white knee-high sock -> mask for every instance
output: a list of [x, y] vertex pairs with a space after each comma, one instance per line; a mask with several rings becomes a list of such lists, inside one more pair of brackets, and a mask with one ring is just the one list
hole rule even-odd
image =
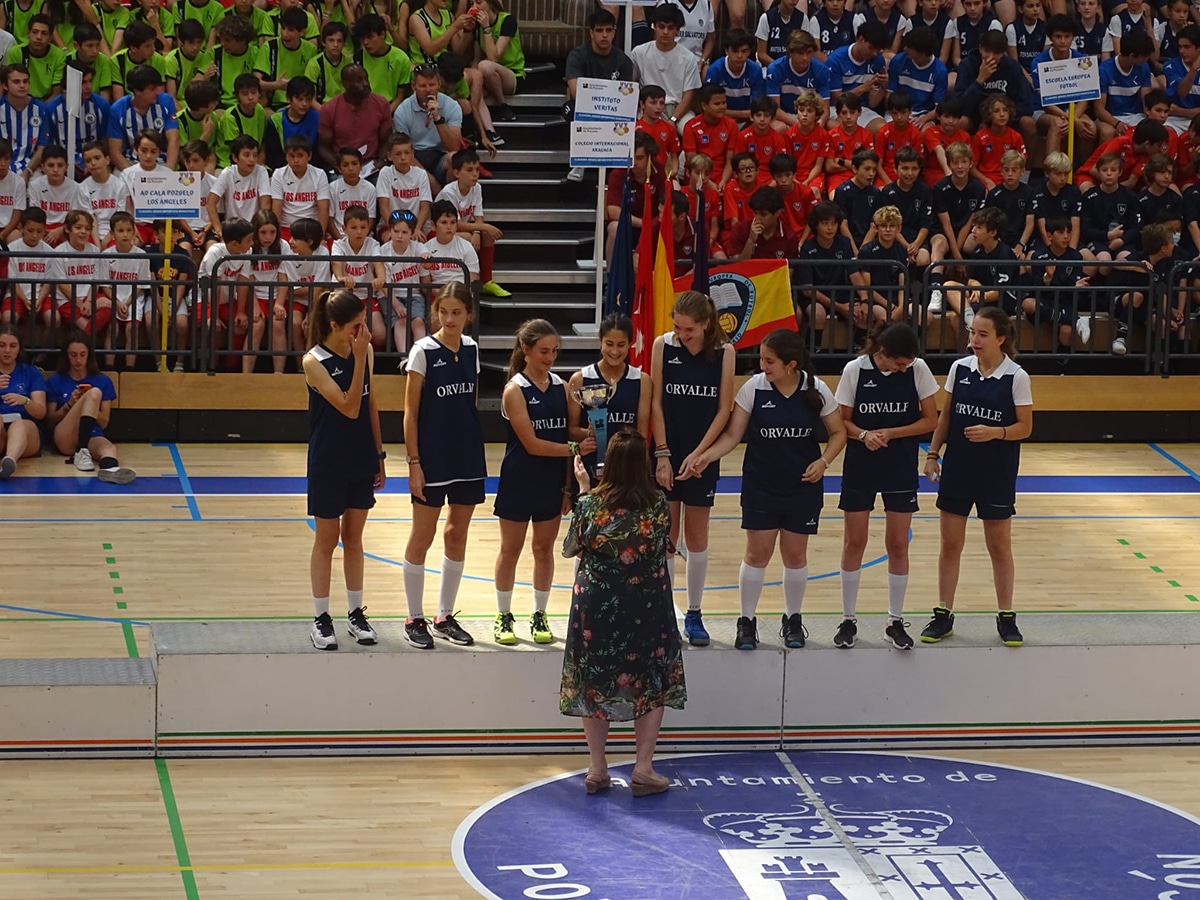
[[549, 590], [540, 591], [535, 589], [533, 592], [535, 609], [539, 611], [546, 611], [549, 602], [551, 591]]
[[321, 598], [313, 598], [314, 610], [314, 618], [320, 617], [321, 615], [329, 613], [330, 598], [328, 596]]
[[453, 614], [464, 566], [464, 561], [455, 561], [443, 556], [441, 567], [442, 576], [439, 593], [438, 619], [443, 619], [448, 615]]
[[902, 619], [907, 585], [909, 576], [893, 574], [888, 572], [888, 610], [889, 620], [895, 620]]
[[850, 571], [843, 569], [839, 570], [840, 578], [843, 612], [844, 618], [851, 619], [855, 618], [855, 613], [861, 575], [861, 569]]
[[504, 591], [496, 590], [497, 607], [499, 613], [507, 613], [511, 611], [512, 594], [513, 590]]
[[708, 551], [694, 551], [689, 551], [686, 563], [686, 578], [688, 611], [697, 611], [701, 608], [706, 580], [708, 564]]
[[753, 567], [743, 561], [739, 570], [738, 582], [741, 616], [749, 618], [755, 617], [757, 604], [759, 601], [765, 580], [766, 568]]
[[347, 590], [347, 595], [348, 613], [363, 607], [364, 590], [353, 591]]
[[788, 616], [800, 613], [808, 579], [808, 566], [798, 568], [790, 568], [784, 567], [783, 574], [783, 590], [785, 602], [785, 609]]
[[403, 566], [403, 581], [408, 609], [408, 616], [413, 619], [424, 617], [423, 608], [424, 582], [425, 575], [423, 565], [415, 564], [405, 560]]

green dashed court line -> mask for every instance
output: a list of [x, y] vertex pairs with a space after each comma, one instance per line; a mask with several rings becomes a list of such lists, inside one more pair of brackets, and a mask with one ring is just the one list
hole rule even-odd
[[[125, 620], [121, 624], [122, 634], [126, 649], [129, 658], [139, 658], [139, 653], [132, 625], [129, 621]], [[120, 573], [114, 568], [108, 574], [111, 581], [120, 581]], [[106, 565], [115, 567], [117, 563], [116, 556], [105, 556]], [[123, 595], [123, 586], [116, 584], [111, 587], [114, 595]], [[127, 609], [127, 603], [122, 601], [116, 601], [116, 610], [123, 610]], [[112, 551], [114, 546], [110, 543], [102, 543], [102, 549], [106, 551]]]
[[1117, 542], [1121, 545], [1125, 546], [1129, 546], [1129, 542], [1126, 540], [1122, 539], [1117, 539], [1119, 540]]
[[[1167, 584], [1173, 588], [1181, 588], [1182, 586], [1178, 580], [1172, 579], [1167, 579]], [[1131, 551], [1133, 556], [1137, 559], [1146, 561], [1147, 557], [1144, 553], [1136, 551]], [[1164, 571], [1162, 567], [1155, 565], [1149, 565], [1150, 570], [1157, 574], [1163, 574]], [[1117, 543], [1122, 546], [1131, 547], [1131, 542], [1125, 539], [1117, 539]], [[1188, 594], [1184, 597], [1191, 602], [1200, 602], [1195, 595]]]
[[1189, 594], [1185, 595], [1186, 599], [1191, 602], [1200, 602], [1200, 600], [1194, 595]]
[[122, 601], [116, 601], [116, 608], [119, 610], [125, 610], [128, 604]]

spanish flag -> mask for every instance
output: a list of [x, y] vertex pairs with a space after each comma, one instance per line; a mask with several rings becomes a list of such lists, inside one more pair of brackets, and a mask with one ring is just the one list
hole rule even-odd
[[672, 277], [674, 269], [673, 246], [670, 229], [671, 179], [666, 180], [665, 202], [663, 218], [666, 222], [666, 234], [654, 216], [658, 211], [653, 209], [651, 184], [648, 176], [645, 191], [645, 203], [642, 228], [638, 246], [638, 259], [633, 316], [635, 335], [630, 354], [630, 363], [649, 371], [652, 345], [656, 337], [672, 329], [671, 313], [676, 295]]
[[[789, 268], [786, 260], [761, 259], [741, 261], [712, 268], [709, 275], [708, 295], [714, 300], [720, 325], [737, 348], [748, 348], [759, 344], [768, 333], [778, 328], [798, 329], [790, 287]], [[675, 279], [673, 291], [684, 291], [692, 288], [692, 274]], [[655, 261], [656, 296], [661, 262]], [[671, 328], [668, 305], [666, 325], [660, 332]]]
[[681, 288], [676, 286], [674, 279], [675, 268], [673, 234], [671, 229], [672, 179], [668, 177], [666, 181], [666, 187], [656, 245], [653, 272], [653, 291], [655, 315], [655, 337], [673, 329], [672, 311], [678, 291], [690, 289], [690, 283]]

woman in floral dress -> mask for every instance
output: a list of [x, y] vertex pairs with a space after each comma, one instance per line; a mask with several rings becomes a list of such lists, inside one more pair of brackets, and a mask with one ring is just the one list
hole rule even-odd
[[634, 431], [621, 431], [609, 440], [602, 480], [593, 492], [583, 460], [575, 458], [575, 472], [582, 491], [563, 553], [580, 557], [567, 635], [559, 706], [562, 714], [582, 717], [591, 759], [585, 782], [589, 795], [611, 787], [605, 752], [610, 721], [635, 721], [636, 759], [630, 784], [634, 797], [666, 791], [670, 781], [653, 770], [653, 755], [665, 707], [682, 709], [686, 700], [681, 643], [666, 568], [670, 519], [667, 501], [652, 478], [646, 439]]

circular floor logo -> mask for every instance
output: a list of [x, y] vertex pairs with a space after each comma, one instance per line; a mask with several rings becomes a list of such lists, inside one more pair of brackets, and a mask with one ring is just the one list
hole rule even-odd
[[702, 754], [665, 759], [655, 765], [674, 785], [666, 794], [633, 800], [627, 786], [629, 766], [613, 768], [614, 788], [604, 795], [586, 796], [581, 771], [536, 782], [494, 799], [465, 820], [454, 835], [454, 859], [462, 875], [485, 897], [501, 900], [872, 900], [1200, 900], [1200, 820], [1151, 800], [1096, 784], [1030, 770], [946, 759], [869, 753], [794, 753]]

